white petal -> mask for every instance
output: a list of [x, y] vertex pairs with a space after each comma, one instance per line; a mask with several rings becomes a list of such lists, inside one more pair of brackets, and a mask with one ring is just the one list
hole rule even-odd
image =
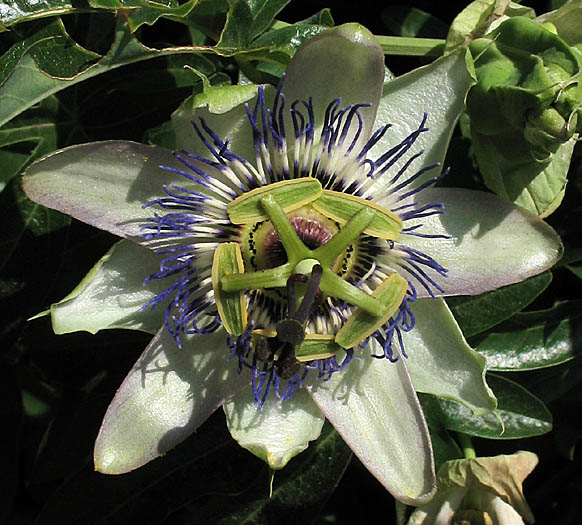
[[232, 436], [243, 447], [262, 459], [273, 469], [279, 469], [284, 467], [288, 461], [308, 447], [309, 442], [318, 438], [325, 420], [324, 416], [304, 389], [298, 389], [290, 400], [281, 402], [274, 395], [270, 395], [259, 412], [254, 403], [254, 396], [251, 389], [247, 388], [243, 390], [223, 406], [227, 419], [228, 426]]
[[483, 504], [484, 510], [492, 517], [494, 524], [505, 525], [524, 525], [524, 521], [520, 514], [510, 505], [502, 500], [499, 496], [484, 491], [481, 496], [483, 499]]
[[[255, 160], [255, 153], [252, 130], [244, 104], [248, 103], [252, 109], [256, 101], [258, 86], [253, 85], [238, 86], [223, 86], [209, 87], [202, 93], [194, 95], [185, 100], [172, 115], [172, 125], [175, 132], [178, 148], [211, 159], [212, 155], [196, 133], [192, 124], [193, 122], [200, 128], [200, 117], [209, 127], [221, 140], [229, 142], [229, 150], [251, 162]], [[270, 85], [265, 88], [270, 93], [275, 91]]]
[[463, 488], [455, 487], [454, 488], [442, 490], [438, 489], [435, 496], [430, 502], [419, 507], [415, 510], [408, 521], [407, 525], [450, 525], [453, 517], [455, 513], [458, 509], [467, 491]]
[[[341, 98], [341, 107], [352, 104], [370, 103], [371, 107], [361, 109], [363, 127], [358, 142], [362, 146], [374, 130], [374, 121], [381, 93], [384, 76], [384, 56], [378, 42], [368, 30], [358, 24], [351, 23], [336, 27], [322, 33], [311, 39], [299, 49], [287, 67], [283, 91], [287, 99], [287, 108], [297, 99], [308, 101], [311, 96], [313, 103], [316, 130], [323, 128], [325, 109], [335, 98]], [[285, 124], [288, 136], [292, 136], [293, 128], [291, 118], [287, 112]]]
[[94, 454], [95, 466], [98, 471], [109, 474], [121, 474], [137, 468], [171, 449], [190, 435], [219, 407], [251, 381], [247, 372], [238, 375], [236, 362], [226, 360], [225, 332], [220, 330], [213, 334], [183, 338], [183, 348], [179, 350], [173, 338], [164, 326], [156, 335], [123, 382], [108, 409], [96, 441]]
[[[563, 249], [561, 241], [554, 230], [531, 212], [507, 202], [492, 194], [461, 189], [441, 188], [432, 188], [419, 193], [423, 202], [443, 203], [447, 214], [420, 219], [423, 225], [422, 233], [449, 235], [450, 239], [429, 239], [402, 235], [402, 243], [428, 254], [448, 270], [448, 277], [443, 277], [431, 271], [431, 276], [445, 291], [445, 295], [474, 295], [503, 286], [521, 281], [545, 271], [559, 260]], [[423, 290], [418, 286], [419, 294]]]
[[161, 280], [154, 280], [143, 286], [144, 280], [159, 269], [160, 256], [146, 248], [127, 240], [122, 240], [113, 246], [95, 265], [76, 288], [64, 299], [52, 305], [50, 309], [52, 325], [55, 333], [62, 334], [77, 331], [87, 331], [94, 334], [103, 329], [119, 328], [140, 330], [155, 333], [163, 323], [166, 304], [161, 304], [154, 310], [140, 311], [145, 304], [169, 285]]
[[[327, 418], [366, 467], [397, 499], [408, 504], [422, 504], [432, 497], [436, 485], [431, 444], [425, 421], [403, 360], [393, 363], [383, 359], [375, 359], [364, 354], [360, 360], [354, 360], [343, 372], [334, 374], [330, 380], [316, 382], [310, 389], [313, 398]], [[381, 350], [372, 348], [363, 351], [379, 354]]]
[[72, 216], [91, 225], [123, 237], [134, 237], [137, 242], [141, 241], [142, 227], [146, 219], [153, 216], [153, 210], [141, 207], [153, 199], [164, 196], [163, 185], [178, 181], [183, 182], [184, 178], [179, 175], [160, 169], [160, 164], [181, 169], [185, 168], [168, 150], [127, 141], [104, 141], [72, 146], [52, 153], [31, 165], [23, 176], [23, 187], [29, 199]]
[[453, 316], [444, 300], [428, 298], [418, 300], [410, 305], [415, 318], [415, 327], [409, 332], [402, 332], [404, 344], [408, 357], [406, 364], [416, 391], [432, 394], [457, 401], [467, 406], [476, 414], [487, 414], [496, 407], [496, 399], [485, 381], [485, 359], [472, 349], [466, 342]]
[[[424, 113], [428, 114], [427, 126], [430, 130], [421, 134], [416, 141], [411, 152], [415, 153], [424, 150], [424, 155], [410, 169], [426, 166], [443, 161], [448, 147], [450, 138], [459, 116], [465, 107], [465, 96], [473, 81], [466, 65], [466, 49], [441, 58], [428, 65], [396, 78], [385, 83], [376, 118], [376, 127], [387, 124], [393, 124], [381, 141], [368, 153], [368, 158], [376, 159], [417, 129], [423, 118]], [[411, 155], [405, 155], [389, 172], [395, 174]], [[426, 179], [437, 174], [436, 170], [427, 174]], [[390, 177], [384, 177], [383, 183], [387, 183]]]

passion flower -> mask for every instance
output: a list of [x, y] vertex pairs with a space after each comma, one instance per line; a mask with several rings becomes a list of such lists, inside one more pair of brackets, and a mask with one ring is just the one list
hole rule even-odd
[[[430, 275], [446, 277], [447, 270], [430, 256], [401, 242], [401, 234], [438, 239], [447, 236], [423, 233], [422, 218], [444, 213], [443, 205], [414, 198], [441, 178], [439, 174], [413, 187], [414, 183], [438, 165], [411, 167], [422, 155], [412, 154], [404, 166], [388, 177], [389, 170], [415, 143], [420, 134], [428, 131], [426, 114], [417, 129], [374, 161], [365, 155], [388, 131], [389, 123], [377, 130], [363, 146], [355, 147], [362, 130], [361, 108], [370, 104], [355, 104], [342, 108], [338, 98], [327, 106], [320, 136], [315, 136], [316, 125], [312, 100], [293, 100], [288, 111], [294, 127], [289, 146], [285, 126], [286, 101], [281, 81], [271, 108], [266, 107], [264, 88], [259, 86], [255, 108], [246, 107], [257, 154], [254, 164], [235, 154], [202, 120], [192, 125], [209, 152], [207, 157], [187, 153], [175, 154], [185, 169], [162, 167], [185, 178], [191, 187], [175, 184], [165, 187], [166, 195], [145, 205], [160, 208], [166, 213], [156, 213], [146, 228], [145, 240], [173, 244], [156, 250], [164, 256], [159, 270], [149, 278], [169, 280], [168, 287], [145, 305], [155, 307], [172, 296], [166, 308], [165, 323], [179, 347], [181, 334], [205, 334], [223, 327], [229, 333], [228, 346], [240, 367], [251, 368], [253, 393], [259, 410], [272, 388], [279, 399], [289, 399], [297, 386], [303, 383], [310, 369], [325, 379], [349, 364], [358, 345], [368, 346], [367, 339], [373, 336], [381, 347], [381, 356], [393, 362], [406, 353], [400, 332], [414, 329], [414, 316], [408, 305], [416, 300], [418, 286], [431, 295], [445, 291]], [[291, 165], [289, 151], [295, 152]], [[316, 280], [312, 268], [318, 268]]]
[[95, 446], [95, 468], [104, 473], [125, 473], [164, 453], [195, 431], [214, 410], [223, 405], [232, 436], [274, 468], [281, 468], [318, 436], [326, 416], [363, 463], [399, 500], [417, 505], [431, 498], [435, 484], [430, 438], [414, 389], [456, 400], [482, 415], [495, 407], [495, 399], [484, 380], [484, 359], [469, 348], [440, 295], [477, 293], [525, 279], [551, 266], [561, 254], [561, 244], [554, 231], [533, 215], [489, 194], [433, 187], [443, 176], [437, 169], [471, 81], [463, 51], [443, 58], [428, 67], [384, 84], [383, 54], [372, 35], [359, 26], [347, 24], [312, 39], [296, 53], [278, 90], [257, 85], [212, 88], [184, 103], [174, 118], [175, 132], [185, 151], [173, 155], [164, 149], [117, 140], [76, 146], [48, 156], [30, 168], [23, 183], [29, 198], [127, 238], [112, 248], [71, 295], [50, 309], [56, 332], [124, 327], [157, 333], [121, 386], [107, 412]]

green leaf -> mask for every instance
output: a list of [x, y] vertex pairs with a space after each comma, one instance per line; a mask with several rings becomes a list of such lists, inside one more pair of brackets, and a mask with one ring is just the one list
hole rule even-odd
[[167, 0], [163, 2], [144, 0], [88, 0], [88, 2], [72, 2], [68, 0], [44, 0], [40, 2], [29, 0], [17, 0], [0, 9], [0, 22], [7, 26], [34, 19], [59, 15], [69, 15], [77, 13], [87, 13], [89, 6], [99, 10], [109, 10], [114, 12], [120, 9], [125, 9], [125, 16], [133, 33], [143, 24], [152, 25], [163, 17], [178, 20], [188, 15], [201, 0], [189, 0], [181, 4], [174, 0]]
[[15, 119], [0, 129], [0, 163], [2, 167], [0, 174], [0, 191], [2, 191], [10, 180], [18, 174], [35, 159], [54, 150], [57, 146], [59, 132], [64, 131], [65, 125], [58, 123], [56, 118], [59, 107], [57, 100], [50, 98], [44, 100], [35, 111], [25, 115], [20, 119]]
[[211, 52], [226, 55], [247, 51], [243, 49], [218, 50], [209, 46], [165, 48], [160, 50], [149, 48], [141, 44], [131, 33], [130, 28], [123, 17], [119, 17], [113, 44], [107, 53], [102, 56], [83, 49], [72, 40], [66, 32], [60, 20], [56, 20], [29, 38], [13, 46], [0, 60], [0, 126], [48, 96], [80, 82], [126, 65], [158, 57], [184, 54], [188, 55], [206, 52]]
[[8, 27], [12, 24], [40, 17], [45, 17], [64, 14], [68, 14], [76, 11], [73, 5], [75, 2], [68, 0], [12, 0], [5, 2], [0, 6], [0, 24]]
[[275, 473], [273, 481], [273, 492], [271, 497], [256, 498], [256, 494], [267, 488], [263, 485], [254, 485], [253, 489], [233, 498], [226, 498], [222, 495], [214, 496], [203, 509], [196, 509], [195, 519], [202, 523], [215, 523], [219, 525], [234, 523], [249, 525], [267, 525], [273, 522], [275, 516], [277, 523], [291, 525], [295, 523], [312, 523], [341, 478], [351, 459], [352, 453], [339, 435], [330, 425], [326, 424], [319, 439], [310, 446], [308, 450], [299, 456], [282, 471]]
[[290, 0], [235, 0], [227, 16], [227, 20], [217, 45], [220, 48], [241, 48], [248, 47], [252, 41], [270, 26], [275, 16], [288, 4]]
[[93, 63], [101, 57], [80, 47], [69, 37], [61, 21], [57, 19], [27, 39], [16, 44], [0, 59], [0, 126], [12, 118], [48, 96], [80, 81], [118, 66], [138, 60], [140, 50], [143, 58], [155, 56], [156, 52], [138, 45], [121, 26], [117, 33], [117, 40], [101, 66]]
[[477, 296], [450, 297], [446, 300], [463, 332], [466, 338], [482, 332], [500, 323], [523, 309], [528, 305], [547, 288], [552, 280], [552, 273], [548, 271], [519, 283], [518, 283], [487, 292]]
[[[188, 16], [199, 2], [199, 0], [189, 0], [180, 4], [176, 2], [166, 2], [174, 5], [167, 5], [161, 2], [155, 1], [141, 0], [128, 2], [123, 0], [118, 2], [125, 5], [130, 4], [137, 4], [140, 8], [131, 9], [128, 14], [127, 19], [129, 28], [133, 32], [140, 28], [143, 24], [152, 25], [161, 18], [169, 18], [173, 20], [179, 20]], [[96, 4], [102, 3], [94, 0], [90, 2]]]
[[440, 413], [430, 410], [425, 409], [424, 404], [420, 403], [423, 405], [423, 412], [429, 431], [434, 455], [435, 469], [437, 472], [443, 463], [450, 460], [463, 458], [463, 454], [458, 444], [443, 424]]
[[[248, 56], [248, 60], [264, 60], [270, 63], [275, 62], [279, 67], [284, 68], [300, 46], [311, 38], [327, 30], [328, 26], [323, 25], [307, 24], [300, 23], [285, 27], [267, 31], [257, 38], [253, 43], [253, 47], [266, 48], [258, 52], [251, 52]], [[261, 66], [257, 66], [260, 70], [265, 70], [266, 63]]]
[[578, 263], [579, 264], [571, 264], [564, 266], [570, 271], [571, 271], [574, 275], [580, 279], [582, 279], [582, 264]]
[[149, 61], [144, 64], [137, 64], [132, 67], [127, 67], [117, 73], [116, 77], [109, 82], [110, 90], [119, 90], [138, 93], [153, 93], [195, 86], [201, 91], [202, 81], [201, 74], [212, 80], [212, 84], [225, 80], [221, 73], [217, 78], [217, 63], [203, 55], [195, 54], [185, 54], [183, 55], [170, 55]]
[[[155, 515], [160, 520], [169, 510], [163, 506], [166, 502], [152, 496], [158, 491], [181, 498], [171, 487], [176, 487], [179, 479], [188, 473], [188, 479], [196, 485], [190, 485], [195, 494], [204, 494], [209, 487], [218, 488], [222, 480], [222, 488], [241, 490], [257, 476], [258, 468], [247, 465], [242, 474], [236, 477], [225, 476], [218, 470], [214, 470], [222, 461], [240, 465], [242, 454], [233, 454], [234, 444], [224, 425], [224, 416], [214, 417], [194, 436], [165, 457], [133, 473], [122, 476], [102, 476], [90, 466], [77, 472], [54, 492], [38, 517], [38, 523], [48, 525], [52, 523], [71, 524], [80, 519], [88, 525], [139, 521], [140, 515], [144, 521]], [[198, 477], [194, 474], [199, 470], [216, 473], [211, 480], [209, 476]], [[103, 508], [103, 501], [110, 503]]]
[[[56, 19], [27, 38], [12, 46], [0, 59], [0, 77], [3, 89], [14, 73], [26, 74], [26, 71], [19, 71], [19, 69], [26, 69], [28, 63], [46, 76], [50, 76], [60, 79], [66, 79], [71, 78], [81, 73], [89, 67], [96, 59], [100, 58], [98, 54], [85, 49], [73, 41], [67, 33], [60, 19]], [[20, 91], [19, 96], [25, 99], [28, 94]], [[27, 84], [22, 84], [20, 88], [30, 88]]]
[[483, 34], [488, 26], [489, 19], [495, 9], [500, 10], [502, 2], [498, 0], [477, 0], [468, 4], [455, 18], [452, 23], [446, 41], [446, 51], [449, 52], [464, 43], [468, 39], [479, 33]]
[[495, 332], [489, 334], [477, 345], [476, 350], [487, 359], [488, 369], [504, 371], [519, 370], [528, 370], [558, 365], [572, 359], [578, 355], [582, 346], [582, 301], [570, 301], [557, 304], [550, 309], [536, 312], [521, 313], [516, 315], [498, 327]]
[[432, 417], [437, 417], [447, 429], [452, 430], [474, 436], [492, 439], [510, 439], [525, 438], [543, 434], [549, 432], [552, 428], [552, 416], [542, 401], [518, 384], [504, 377], [493, 375], [488, 375], [488, 381], [498, 400], [498, 408], [492, 413], [482, 416], [477, 416], [471, 413], [469, 409], [458, 403], [422, 394], [418, 395], [424, 411], [432, 412]]
[[467, 112], [471, 120], [471, 134], [475, 156], [486, 185], [501, 196], [526, 208], [543, 217], [550, 215], [559, 205], [563, 198], [568, 170], [575, 140], [573, 136], [579, 130], [577, 114], [582, 100], [582, 85], [579, 80], [582, 69], [582, 57], [576, 49], [570, 47], [554, 33], [535, 21], [523, 16], [507, 18], [488, 34], [471, 42], [470, 49], [474, 57], [478, 82], [467, 95]]
[[329, 8], [323, 8], [318, 12], [303, 20], [296, 24], [308, 24], [323, 25], [329, 27], [334, 27], [334, 21]]
[[565, 3], [565, 0], [558, 3], [561, 5], [557, 10], [541, 14], [537, 20], [543, 23], [548, 22], [554, 25], [560, 37], [571, 46], [582, 43], [582, 27], [579, 22], [582, 15], [582, 0], [570, 0]]
[[146, 132], [144, 140], [145, 144], [156, 146], [174, 151], [178, 149], [175, 132], [171, 121], [167, 121], [159, 126], [150, 129]]
[[579, 357], [568, 361], [558, 366], [539, 370], [535, 370], [526, 374], [519, 374], [520, 384], [532, 391], [547, 403], [559, 399], [566, 397], [573, 397], [575, 401], [579, 402], [582, 382], [582, 361]]
[[511, 16], [522, 16], [530, 18], [535, 18], [535, 13], [533, 9], [505, 0], [474, 0], [456, 16], [452, 23], [448, 34], [446, 47], [447, 53], [470, 40], [481, 36], [487, 32], [492, 23], [499, 19], [502, 15]]
[[500, 196], [525, 208], [542, 217], [550, 215], [560, 204], [563, 198], [567, 181], [567, 175], [573, 150], [575, 139], [571, 139], [558, 147], [548, 160], [541, 161], [534, 156], [524, 141], [515, 141], [515, 132], [493, 136], [486, 136], [475, 131], [471, 128], [473, 148], [486, 186]]
[[312, 522], [337, 485], [352, 457], [351, 451], [329, 424], [325, 425], [320, 439], [283, 470], [274, 476], [272, 497], [269, 497], [269, 475], [262, 463], [235, 444], [226, 431], [223, 415], [217, 414], [192, 437], [169, 454], [134, 473], [113, 477], [102, 476], [87, 468], [75, 474], [53, 494], [38, 519], [38, 525], [60, 524], [68, 525], [80, 520], [87, 525], [122, 523], [151, 523], [172, 522], [185, 520], [189, 523], [267, 525], [277, 516], [277, 522], [283, 525]]

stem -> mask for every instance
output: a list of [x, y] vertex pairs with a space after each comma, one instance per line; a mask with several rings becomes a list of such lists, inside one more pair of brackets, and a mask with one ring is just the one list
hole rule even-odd
[[457, 432], [457, 438], [462, 449], [464, 457], [468, 459], [476, 458], [476, 453], [473, 447], [471, 439], [469, 436], [463, 433]]
[[445, 39], [418, 38], [387, 36], [375, 36], [382, 48], [385, 55], [417, 56], [438, 57], [443, 55], [445, 44]]

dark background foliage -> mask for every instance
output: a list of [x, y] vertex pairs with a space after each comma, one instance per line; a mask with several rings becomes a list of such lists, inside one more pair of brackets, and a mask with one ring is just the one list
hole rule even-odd
[[[54, 213], [46, 213], [26, 201], [13, 175], [36, 156], [67, 145], [101, 139], [163, 140], [163, 125], [182, 100], [198, 88], [183, 73], [181, 60], [163, 57], [112, 71], [61, 90], [0, 129], [2, 181], [9, 185], [0, 194], [2, 225], [0, 232], [0, 343], [3, 378], [0, 388], [2, 490], [0, 494], [0, 522], [13, 524], [220, 523], [334, 523], [371, 522], [396, 523], [395, 502], [350, 452], [330, 426], [326, 426], [321, 439], [274, 476], [273, 497], [269, 500], [269, 473], [265, 465], [231, 441], [220, 410], [198, 432], [172, 452], [137, 471], [120, 477], [108, 477], [93, 472], [92, 447], [102, 416], [118, 385], [150, 339], [146, 334], [120, 331], [96, 334], [53, 335], [48, 317], [26, 321], [67, 294], [116, 239], [111, 236]], [[553, 431], [537, 437], [499, 440], [476, 437], [473, 442], [478, 455], [493, 455], [525, 449], [538, 453], [541, 463], [524, 487], [539, 523], [577, 524], [582, 510], [581, 458], [575, 446], [582, 429], [579, 415], [582, 368], [578, 357], [555, 367], [492, 378], [497, 394], [507, 394], [504, 403], [550, 427], [542, 400], [553, 415]], [[567, 257], [554, 271], [505, 294], [484, 296], [477, 301], [460, 298], [450, 303], [470, 342], [486, 353], [494, 337], [517, 348], [526, 336], [546, 349], [568, 345], [568, 351], [577, 355], [581, 346], [580, 317], [582, 243], [577, 229], [582, 218], [579, 146], [571, 166], [569, 187], [563, 205], [548, 220], [563, 236]], [[292, 24], [330, 6], [335, 24], [358, 21], [378, 35], [394, 34], [402, 25], [403, 6], [366, 0], [355, 3], [291, 2], [277, 17]], [[70, 35], [87, 48], [103, 55], [113, 41], [113, 14], [96, 15], [67, 15], [62, 18]], [[458, 454], [447, 429], [480, 434], [461, 426], [447, 405], [434, 406], [434, 400], [424, 399], [432, 428], [445, 448], [436, 450], [441, 459]], [[418, 1], [407, 3], [433, 15], [418, 36], [444, 37], [450, 22], [467, 3]], [[453, 168], [449, 184], [474, 187], [481, 183], [470, 159], [469, 145], [458, 133], [453, 140], [447, 162]], [[148, 46], [188, 43], [188, 34], [176, 34], [176, 24], [164, 19], [138, 30], [139, 40]], [[226, 56], [206, 55], [192, 64], [216, 82], [236, 81], [239, 62]], [[2, 54], [46, 24], [47, 19], [19, 23], [0, 35]], [[427, 58], [387, 57], [387, 65], [398, 75], [428, 62]], [[552, 9], [548, 2], [528, 3], [539, 13]], [[516, 381], [536, 395], [525, 394], [504, 379]], [[20, 140], [5, 139], [14, 135], [17, 127]]]

